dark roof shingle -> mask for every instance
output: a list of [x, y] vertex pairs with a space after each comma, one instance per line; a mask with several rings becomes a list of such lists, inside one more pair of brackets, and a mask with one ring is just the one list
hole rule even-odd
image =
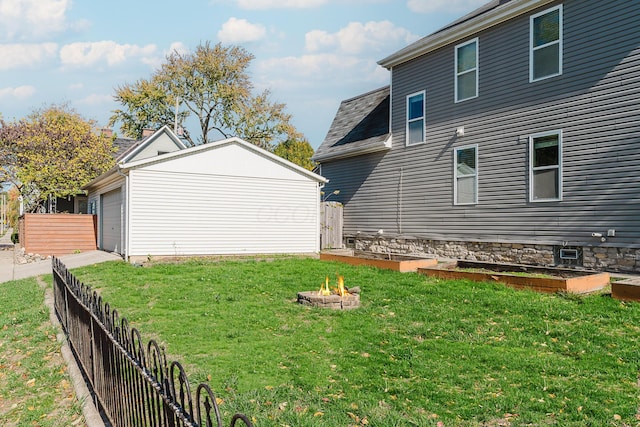
[[388, 86], [342, 101], [325, 139], [313, 156], [313, 160], [320, 161], [335, 158], [347, 157], [364, 153], [388, 149], [387, 142], [390, 136], [389, 126], [390, 89]]

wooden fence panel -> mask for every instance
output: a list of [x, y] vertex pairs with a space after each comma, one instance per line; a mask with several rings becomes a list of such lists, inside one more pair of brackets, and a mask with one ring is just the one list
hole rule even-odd
[[20, 221], [20, 243], [27, 253], [35, 253], [46, 256], [51, 255], [61, 255], [73, 253], [78, 251], [83, 252], [97, 249], [96, 216], [85, 214], [24, 214]]
[[343, 205], [338, 202], [321, 202], [321, 249], [339, 249], [343, 248]]

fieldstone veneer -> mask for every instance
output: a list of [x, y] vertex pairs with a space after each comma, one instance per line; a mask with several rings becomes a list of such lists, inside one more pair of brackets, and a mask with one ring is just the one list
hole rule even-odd
[[[510, 263], [549, 266], [555, 266], [554, 251], [554, 245], [541, 245], [487, 242], [469, 242], [390, 238], [371, 238], [358, 236], [353, 238], [355, 250], [379, 253], [390, 253], [433, 256], [439, 258], [481, 261], [499, 263]], [[604, 247], [595, 247], [583, 246], [583, 267], [588, 269], [627, 272], [640, 272], [640, 249]]]

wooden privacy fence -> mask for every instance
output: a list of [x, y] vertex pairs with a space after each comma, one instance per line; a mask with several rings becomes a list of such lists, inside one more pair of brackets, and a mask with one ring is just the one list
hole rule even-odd
[[77, 251], [82, 251], [96, 250], [97, 246], [96, 231], [96, 216], [85, 214], [24, 214], [19, 221], [19, 240], [22, 247], [29, 253], [35, 253], [43, 255], [60, 255], [73, 253]]
[[[111, 426], [184, 426], [188, 427], [213, 426], [222, 427], [222, 420], [215, 395], [206, 383], [199, 384], [194, 395], [182, 366], [177, 362], [167, 363], [165, 353], [155, 340], [149, 340], [145, 350], [139, 330], [130, 327], [126, 318], [119, 319], [117, 311], [110, 308], [97, 293], [74, 277], [59, 259], [52, 258], [55, 312], [60, 321], [71, 348], [93, 394], [95, 403]], [[230, 426], [241, 425], [252, 427], [252, 422], [244, 415], [235, 413], [230, 422]]]
[[321, 249], [339, 249], [343, 247], [343, 205], [338, 202], [328, 202], [326, 201], [321, 203], [321, 215], [320, 213], [321, 225], [320, 227], [321, 233], [320, 239], [321, 243]]

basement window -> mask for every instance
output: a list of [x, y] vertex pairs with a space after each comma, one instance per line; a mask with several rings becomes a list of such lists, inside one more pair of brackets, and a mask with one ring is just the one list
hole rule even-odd
[[583, 266], [583, 251], [581, 247], [559, 246], [554, 246], [554, 260], [556, 265], [567, 266]]

